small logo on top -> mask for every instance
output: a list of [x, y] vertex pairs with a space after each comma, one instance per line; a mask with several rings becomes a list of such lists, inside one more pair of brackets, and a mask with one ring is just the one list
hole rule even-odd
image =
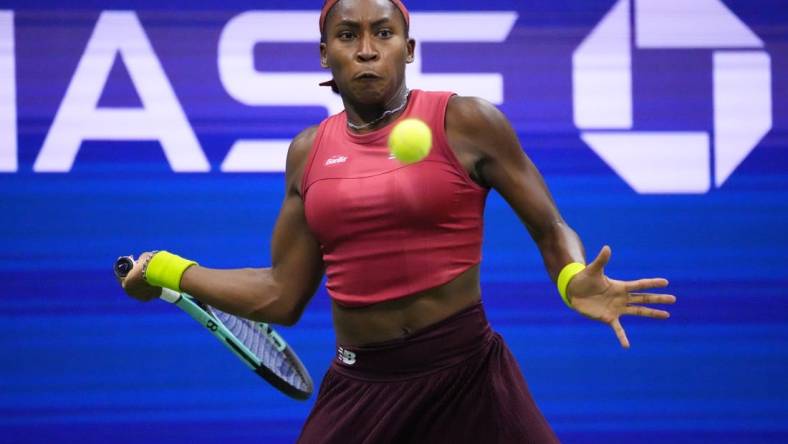
[[333, 156], [327, 159], [325, 163], [326, 166], [334, 165], [346, 162], [348, 159], [348, 157], [339, 155], [341, 156]]

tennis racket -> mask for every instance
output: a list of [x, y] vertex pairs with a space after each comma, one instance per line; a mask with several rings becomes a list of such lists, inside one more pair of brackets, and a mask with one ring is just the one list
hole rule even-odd
[[[293, 350], [277, 332], [267, 323], [248, 320], [224, 312], [202, 303], [186, 293], [180, 293], [163, 287], [160, 298], [179, 307], [212, 333], [224, 345], [257, 374], [283, 393], [295, 399], [304, 400], [310, 396], [313, 390], [313, 383], [310, 375]], [[131, 256], [117, 258], [113, 268], [117, 277], [125, 277], [135, 264]]]

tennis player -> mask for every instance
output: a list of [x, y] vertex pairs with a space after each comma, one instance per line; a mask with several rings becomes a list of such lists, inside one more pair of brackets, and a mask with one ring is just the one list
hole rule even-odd
[[[123, 283], [126, 293], [143, 301], [159, 296], [161, 286], [176, 287], [219, 309], [253, 319], [288, 325], [295, 324], [326, 273], [337, 342], [337, 356], [323, 380], [317, 400], [298, 440], [303, 443], [557, 443], [556, 436], [533, 400], [516, 361], [499, 335], [489, 327], [480, 298], [480, 275], [483, 211], [489, 189], [498, 190], [521, 220], [542, 253], [546, 269], [567, 305], [581, 314], [611, 325], [622, 347], [630, 346], [619, 319], [623, 314], [665, 319], [670, 314], [642, 304], [673, 304], [676, 297], [643, 291], [668, 285], [665, 279], [614, 280], [603, 274], [612, 252], [607, 246], [586, 266], [580, 237], [564, 222], [535, 166], [524, 153], [506, 117], [487, 101], [443, 92], [408, 90], [404, 67], [413, 60], [415, 41], [409, 37], [409, 13], [400, 0], [327, 0], [322, 8], [320, 58], [322, 66], [330, 69], [333, 79], [326, 83], [342, 96], [345, 110], [300, 133], [291, 143], [286, 164], [286, 193], [273, 234], [271, 268], [226, 270], [210, 269], [167, 252], [144, 253]], [[395, 123], [411, 116], [425, 121], [433, 132], [433, 148], [424, 160], [407, 166], [390, 157], [386, 139]]]

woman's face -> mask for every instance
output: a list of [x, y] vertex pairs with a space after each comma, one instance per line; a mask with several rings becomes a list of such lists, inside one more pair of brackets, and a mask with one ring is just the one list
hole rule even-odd
[[388, 0], [341, 0], [330, 10], [325, 23], [325, 43], [321, 43], [321, 65], [331, 69], [334, 80], [341, 94], [355, 102], [366, 104], [384, 103], [399, 91], [405, 80], [405, 65], [413, 60], [415, 41], [407, 38], [405, 22], [400, 10]]

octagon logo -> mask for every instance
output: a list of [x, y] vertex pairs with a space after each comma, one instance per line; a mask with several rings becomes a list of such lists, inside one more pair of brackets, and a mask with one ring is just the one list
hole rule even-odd
[[[573, 86], [574, 120], [583, 141], [638, 193], [704, 193], [723, 184], [772, 127], [771, 59], [763, 49], [765, 43], [719, 0], [618, 0], [611, 9], [573, 53]], [[712, 49], [713, 113], [712, 133], [700, 131], [633, 131], [632, 57], [633, 46], [638, 49]]]

